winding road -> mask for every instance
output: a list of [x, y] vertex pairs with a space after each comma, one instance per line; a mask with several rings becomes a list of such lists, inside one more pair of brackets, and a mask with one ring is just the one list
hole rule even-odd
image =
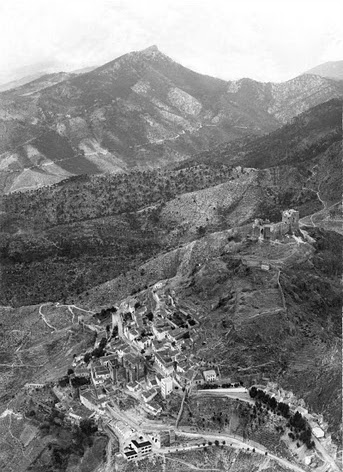
[[[227, 435], [218, 433], [214, 435], [215, 434], [202, 434], [187, 432], [180, 430], [176, 430], [177, 434], [181, 436], [190, 437], [188, 438], [206, 439], [212, 441], [216, 440], [221, 441], [225, 440], [229, 446], [234, 447], [245, 450], [254, 448], [256, 453], [263, 455], [267, 454], [269, 457], [285, 467], [292, 470], [296, 472], [306, 472], [306, 470], [297, 465], [275, 455], [269, 452], [265, 447], [254, 442], [248, 441]], [[182, 448], [178, 448], [179, 451]]]

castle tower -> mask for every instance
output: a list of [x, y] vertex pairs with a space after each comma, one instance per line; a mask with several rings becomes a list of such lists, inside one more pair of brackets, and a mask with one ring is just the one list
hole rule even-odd
[[292, 232], [299, 229], [299, 211], [293, 209], [289, 209], [282, 212], [282, 224], [283, 222], [287, 226], [287, 230], [291, 230]]
[[[118, 327], [118, 334], [121, 339], [123, 336], [123, 322], [121, 313], [116, 313], [117, 317], [116, 316], [116, 320]], [[113, 328], [113, 317], [112, 319], [112, 330]]]

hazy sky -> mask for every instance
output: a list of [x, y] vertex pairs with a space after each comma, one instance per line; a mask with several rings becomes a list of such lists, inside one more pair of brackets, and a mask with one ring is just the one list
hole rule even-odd
[[226, 79], [249, 77], [265, 81], [280, 81], [289, 79], [322, 62], [343, 59], [343, 0], [186, 0], [4, 0], [0, 0], [0, 84], [31, 72], [36, 69], [71, 70], [97, 64], [102, 64], [132, 50], [139, 50], [156, 43], [160, 50], [182, 64], [200, 72]]

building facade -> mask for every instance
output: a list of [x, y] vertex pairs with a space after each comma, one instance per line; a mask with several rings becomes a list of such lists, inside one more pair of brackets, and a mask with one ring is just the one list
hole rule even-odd
[[173, 381], [171, 377], [169, 376], [164, 378], [161, 381], [161, 394], [163, 398], [166, 398], [172, 392], [173, 388]]

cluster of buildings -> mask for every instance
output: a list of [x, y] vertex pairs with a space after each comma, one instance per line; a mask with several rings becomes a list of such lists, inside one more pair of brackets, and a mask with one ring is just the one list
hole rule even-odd
[[116, 412], [112, 405], [108, 404], [106, 408], [107, 416], [107, 420], [105, 424], [105, 429], [109, 435], [114, 435], [119, 441], [120, 450], [123, 457], [129, 462], [136, 460], [143, 459], [153, 452], [153, 447], [161, 448], [162, 447], [167, 447], [174, 443], [175, 439], [175, 432], [171, 429], [161, 430], [154, 432], [141, 433], [136, 430], [126, 422], [117, 418]]
[[[73, 393], [62, 398], [63, 389], [57, 389], [60, 396], [60, 405], [67, 409], [71, 422], [78, 423], [83, 417], [99, 419], [109, 434], [113, 434], [119, 438], [121, 455], [129, 461], [140, 459], [151, 453], [153, 447], [160, 447], [173, 441], [173, 431], [160, 431], [148, 435], [136, 430], [118, 418], [118, 409], [112, 405], [118, 404], [118, 392], [126, 398], [133, 397], [136, 407], [144, 414], [156, 417], [162, 412], [166, 399], [174, 392], [182, 393], [182, 389], [215, 381], [217, 376], [214, 369], [206, 369], [194, 362], [193, 345], [197, 340], [197, 328], [199, 324], [187, 311], [177, 307], [171, 294], [164, 291], [160, 285], [156, 284], [149, 293], [147, 304], [135, 298], [123, 302], [112, 314], [112, 332], [119, 334], [111, 338], [107, 331], [105, 350], [100, 357], [93, 357], [87, 366], [84, 362], [82, 356], [74, 359], [74, 373], [69, 376], [69, 384], [73, 379], [85, 379], [86, 383], [70, 389]], [[95, 344], [99, 345], [99, 335]], [[78, 400], [79, 408], [74, 404]]]

